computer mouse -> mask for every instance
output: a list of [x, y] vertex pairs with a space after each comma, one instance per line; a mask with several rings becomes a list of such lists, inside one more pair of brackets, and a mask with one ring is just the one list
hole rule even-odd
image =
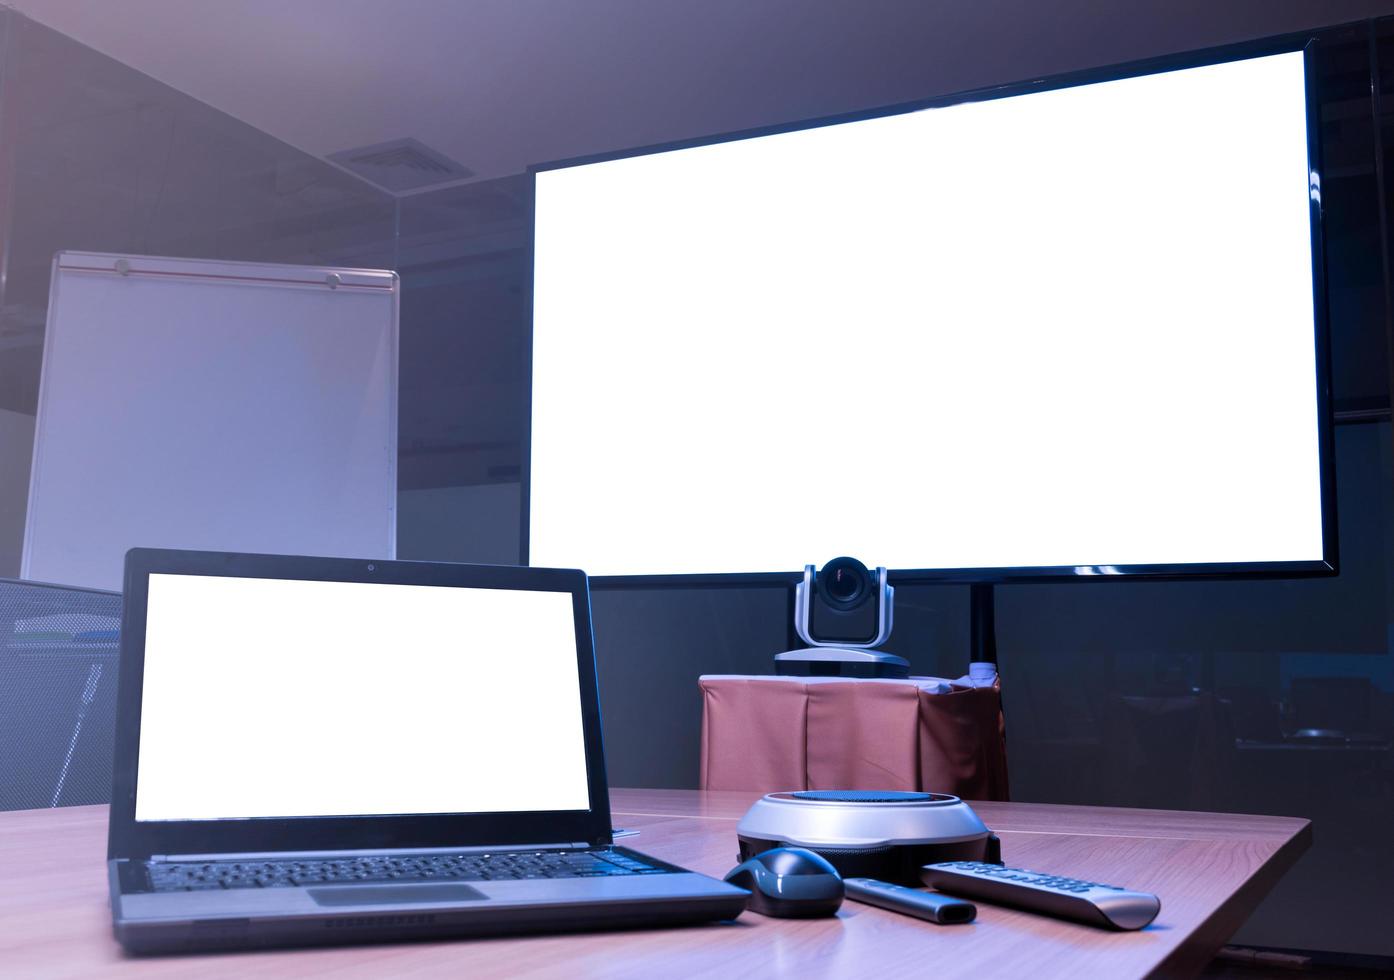
[[762, 852], [741, 863], [725, 876], [725, 881], [751, 892], [746, 909], [771, 917], [805, 918], [835, 915], [844, 898], [844, 886], [839, 873], [826, 859], [807, 849], [790, 847], [779, 847]]

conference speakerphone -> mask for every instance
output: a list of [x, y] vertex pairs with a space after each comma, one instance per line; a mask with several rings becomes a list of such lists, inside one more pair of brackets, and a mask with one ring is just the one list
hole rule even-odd
[[960, 859], [1000, 861], [1000, 842], [966, 802], [947, 794], [892, 791], [811, 791], [770, 793], [750, 807], [737, 826], [741, 861], [774, 847], [796, 847], [810, 850], [828, 860], [843, 877], [863, 877], [903, 884], [918, 884], [920, 867], [927, 862]]

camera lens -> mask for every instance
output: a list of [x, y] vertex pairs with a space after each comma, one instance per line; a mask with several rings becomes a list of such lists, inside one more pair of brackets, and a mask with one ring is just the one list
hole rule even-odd
[[853, 571], [845, 568], [837, 568], [826, 583], [829, 595], [841, 601], [851, 601], [860, 593], [862, 586], [861, 578]]
[[370, 571], [375, 571], [375, 564], [371, 563], [367, 565], [367, 570]]
[[856, 608], [872, 594], [871, 574], [862, 562], [850, 557], [838, 557], [826, 563], [816, 576], [816, 585], [829, 605], [845, 611]]

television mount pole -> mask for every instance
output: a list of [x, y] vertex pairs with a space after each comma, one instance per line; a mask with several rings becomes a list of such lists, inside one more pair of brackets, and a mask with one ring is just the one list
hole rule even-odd
[[995, 632], [994, 584], [990, 583], [972, 583], [970, 589], [970, 662], [997, 664], [997, 648]]

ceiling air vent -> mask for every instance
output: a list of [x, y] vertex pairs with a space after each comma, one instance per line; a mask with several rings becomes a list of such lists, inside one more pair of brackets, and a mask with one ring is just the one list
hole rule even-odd
[[473, 177], [474, 172], [411, 137], [329, 154], [329, 159], [355, 174], [389, 191], [404, 192]]

